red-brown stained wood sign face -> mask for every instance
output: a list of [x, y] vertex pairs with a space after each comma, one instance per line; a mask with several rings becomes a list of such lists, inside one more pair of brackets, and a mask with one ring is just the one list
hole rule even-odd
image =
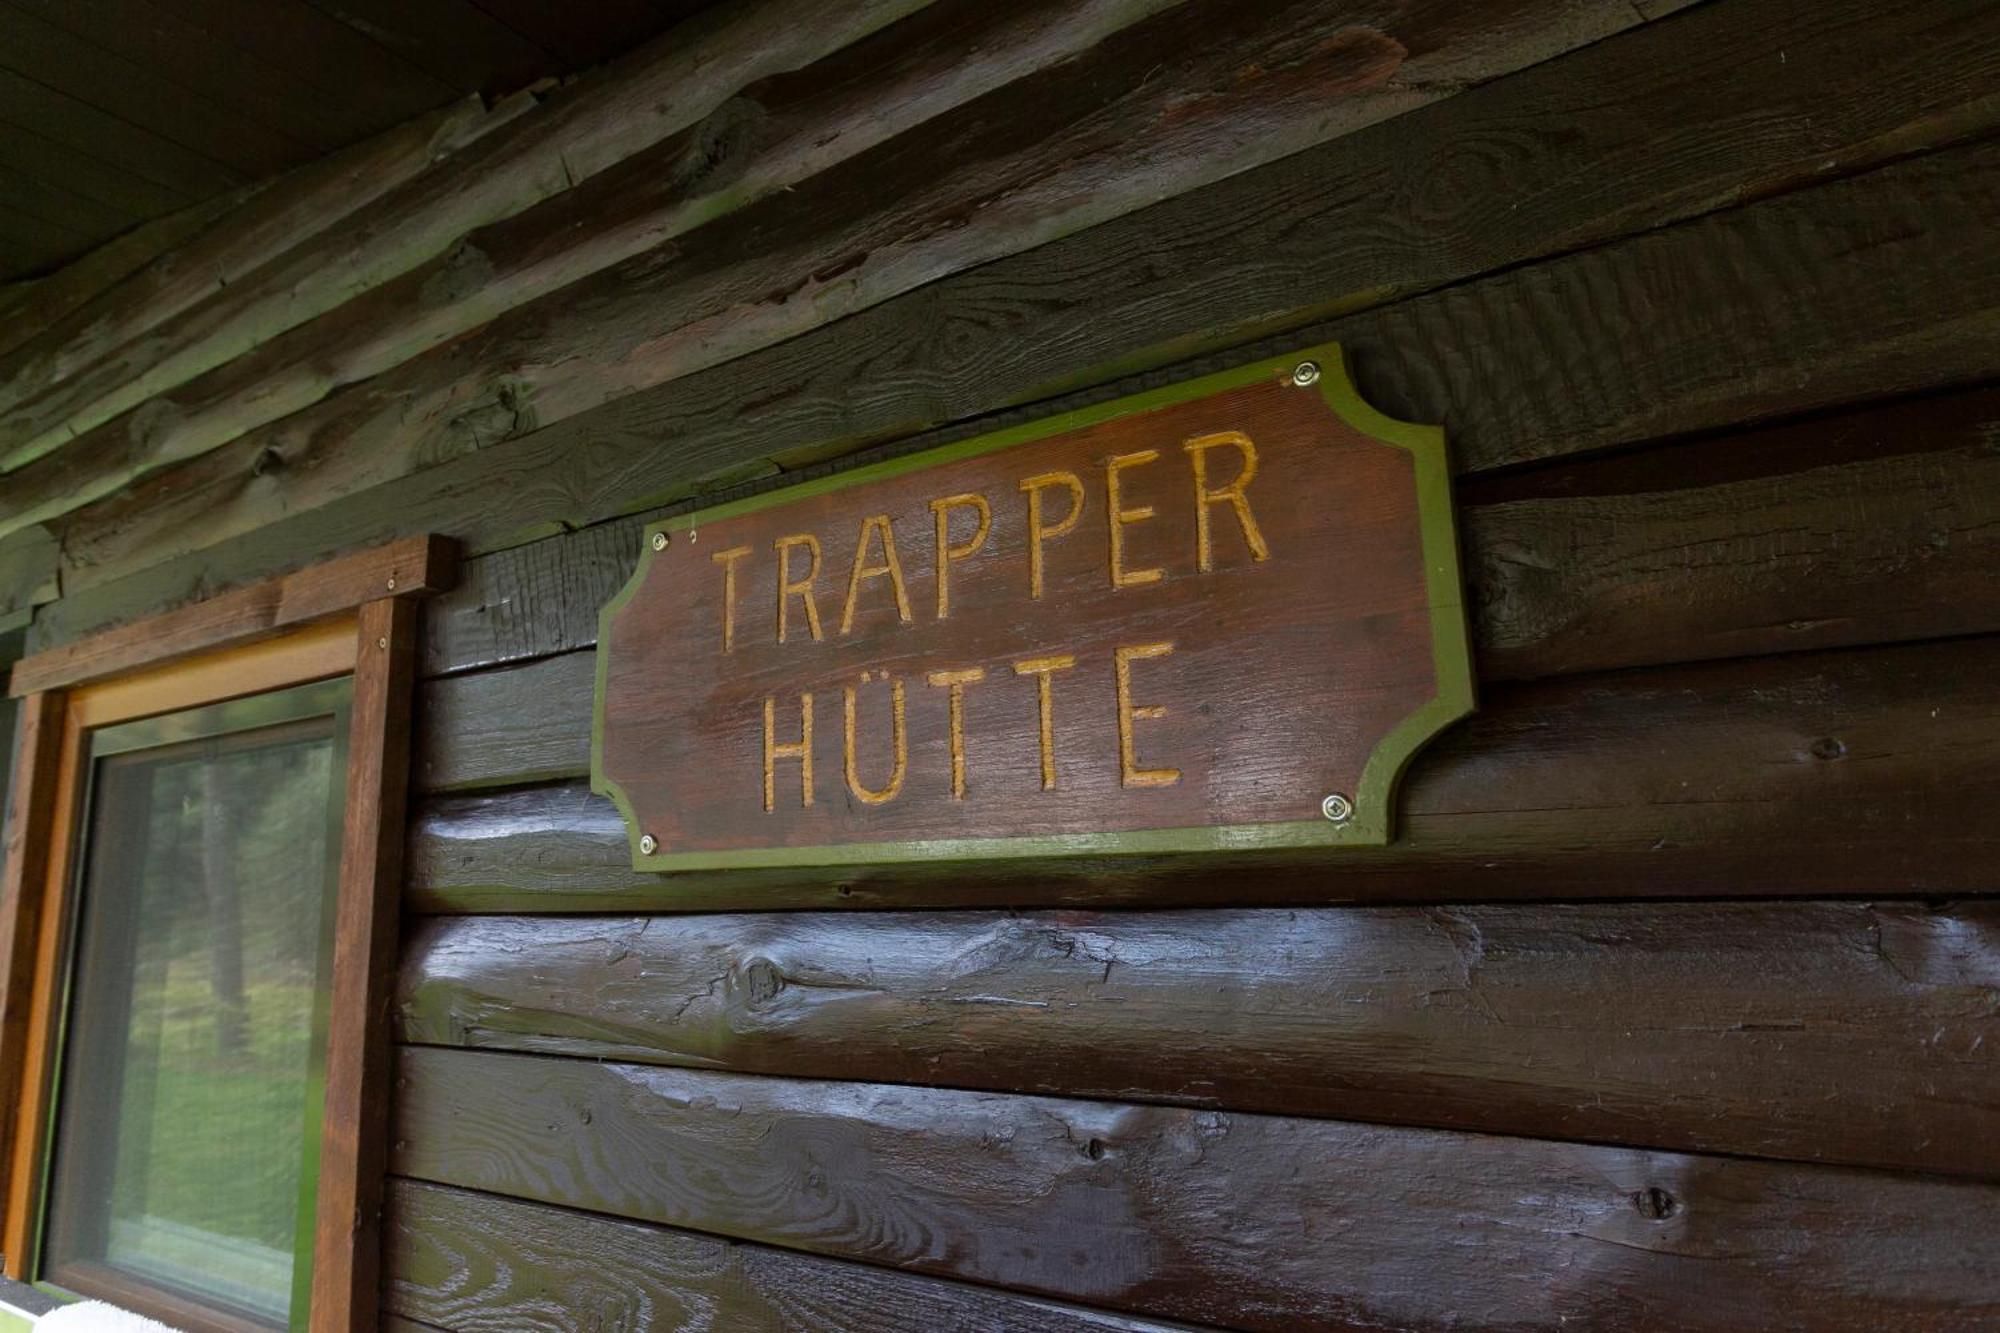
[[1388, 420], [1361, 401], [1331, 345], [664, 522], [651, 529], [634, 577], [601, 614], [592, 785], [622, 807], [638, 867], [660, 869], [1385, 842], [1391, 832], [1395, 779], [1416, 748], [1473, 706], [1442, 432]]

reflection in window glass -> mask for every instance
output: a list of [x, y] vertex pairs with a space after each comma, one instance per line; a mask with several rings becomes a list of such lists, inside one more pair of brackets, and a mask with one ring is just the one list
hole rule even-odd
[[78, 1288], [159, 1288], [282, 1326], [290, 1320], [300, 1228], [310, 1235], [312, 1182], [328, 916], [338, 852], [339, 759], [333, 717], [322, 717], [100, 758], [95, 772], [57, 1106], [55, 1156], [48, 1205], [43, 1271]]

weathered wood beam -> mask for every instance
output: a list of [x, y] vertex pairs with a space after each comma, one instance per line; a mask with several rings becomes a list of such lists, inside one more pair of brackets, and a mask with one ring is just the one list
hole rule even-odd
[[396, 1159], [402, 1175], [1142, 1313], [1257, 1330], [1615, 1325], [1700, 1329], [1790, 1322], [1825, 1330], [1977, 1320], [1997, 1311], [1988, 1236], [2000, 1223], [2000, 1188], [1886, 1173], [1236, 1113], [832, 1081], [790, 1079], [406, 1046]]
[[[6, 358], [25, 342], [49, 332], [79, 308], [119, 286], [125, 279], [192, 240], [215, 222], [254, 197], [260, 187], [253, 185], [235, 189], [143, 224], [43, 278], [0, 287], [0, 358]], [[0, 376], [13, 364], [11, 360], [0, 360]]]
[[1809, 903], [1608, 904], [1136, 913], [781, 913], [621, 918], [433, 918], [406, 939], [400, 985], [401, 1036], [411, 1042], [760, 1073], [1099, 1097], [1910, 1169], [2000, 1180], [2000, 1018], [2000, 905]]
[[[415, 290], [383, 291], [324, 331], [305, 329], [145, 409], [171, 423], [109, 422], [77, 454], [24, 473], [0, 500], [0, 524], [53, 517], [142, 473], [244, 437], [196, 476], [233, 473], [238, 449], [311, 449], [337, 417], [349, 451], [379, 466], [383, 448], [440, 458], [480, 443], [574, 415], [628, 392], [728, 361], [930, 281], [1342, 135], [1639, 20], [1620, 0], [1509, 0], [1470, 9], [1440, 0], [1403, 0], [1386, 29], [1353, 22], [1352, 0], [1318, 0], [1246, 11], [1232, 0], [1188, 0], [1093, 46], [1083, 39], [1144, 13], [1132, 0], [1117, 0], [1060, 41], [1018, 24], [1010, 10], [978, 6], [1002, 33], [974, 35], [972, 44], [991, 50], [931, 97], [909, 93], [938, 83], [936, 64], [953, 50], [924, 31], [911, 49], [866, 54], [891, 75], [865, 80], [881, 96], [855, 97], [842, 70], [828, 74], [839, 100], [772, 98], [778, 141], [742, 182], [680, 200], [670, 188], [652, 215], [580, 197], [522, 235], [476, 238], [482, 278], [469, 297], [408, 328]], [[571, 277], [561, 296], [501, 318], [465, 344], [400, 364], [426, 346]], [[402, 405], [400, 441], [359, 420], [393, 379]], [[760, 195], [725, 227], [700, 227], [664, 249], [609, 264]], [[827, 127], [876, 121], [878, 134], [842, 133], [826, 148]], [[372, 374], [322, 410], [277, 420]], [[852, 143], [851, 168], [814, 174]], [[428, 292], [442, 279], [413, 272]]]
[[403, 1313], [445, 1326], [574, 1333], [581, 1313], [606, 1329], [711, 1329], [742, 1333], [935, 1333], [939, 1330], [1005, 1330], [1009, 1333], [1175, 1333], [1192, 1328], [865, 1265], [412, 1181], [398, 1181], [393, 1189], [387, 1302]]
[[[369, 491], [408, 467], [381, 463], [340, 431], [288, 456], [287, 479], [256, 480], [242, 457], [198, 492], [202, 519], [155, 529], [123, 499], [80, 513], [65, 531], [72, 587], [166, 559], [119, 589], [72, 598], [38, 633], [56, 639], [141, 601], [177, 600], [193, 585], [445, 516], [479, 550], [687, 497], [706, 479], [805, 464], [862, 444], [1020, 403], [1382, 298], [1385, 274], [1397, 290], [1417, 289], [1795, 183], [1826, 162], [1875, 161], [1898, 146], [1950, 139], [1996, 108], [1986, 77], [2000, 33], [1925, 11], [1938, 33], [1936, 73], [1901, 82], [1855, 73], [1856, 95], [1827, 104], [1826, 87], [1846, 85], [1837, 56], [1779, 62], [1791, 38], [1759, 4], [1711, 6], [1343, 140], [1020, 255], [946, 279], [784, 344]], [[1991, 370], [1993, 289], [1989, 160], [1970, 154], [1930, 159], [1704, 219], [1183, 364], [1192, 373], [1336, 332], [1358, 350], [1364, 390], [1404, 417], [1446, 421], [1464, 463], [1476, 468], [1529, 452], [1590, 449], [1887, 392], [1966, 380]], [[292, 518], [203, 552], [171, 559], [197, 527], [264, 524], [280, 490]], [[1667, 29], [1746, 14], [1766, 20], [1692, 44]], [[1578, 189], [1577, 180], [1656, 183], [1657, 195]], [[1385, 225], [1382, 199], [1406, 196], [1407, 227]], [[1555, 118], [1577, 130], [1557, 143], [1530, 132]], [[1911, 103], [1881, 92], [1890, 87], [1940, 90]], [[1709, 51], [1720, 66], [1689, 68], [1687, 49]], [[1661, 152], [1659, 124], [1679, 125], [1671, 154]], [[1795, 85], [1784, 71], [1802, 65], [1817, 73]]]
[[[417, 170], [376, 169], [347, 185], [369, 197], [361, 210], [322, 198], [320, 207], [350, 221], [320, 244], [306, 243], [321, 227], [301, 223], [290, 237], [273, 232], [278, 248], [244, 281], [181, 307], [161, 337], [133, 344], [133, 325], [158, 326], [158, 301], [145, 302], [87, 336], [38, 341], [63, 362], [32, 362], [0, 378], [0, 465], [19, 470], [84, 433], [449, 249], [467, 232], [530, 207], [710, 114], [742, 85], [773, 73], [801, 66], [920, 7], [926, 0], [863, 0], [831, 10], [797, 0], [764, 0], [735, 10], [727, 27], [704, 23], [700, 41], [672, 30], [589, 78], [568, 94], [506, 126], [436, 166], [424, 150], [407, 164]], [[10, 492], [63, 473], [94, 486], [115, 473], [120, 485], [137, 471], [101, 456], [80, 473], [39, 469], [10, 484]], [[123, 441], [128, 457], [171, 452], [172, 421], [152, 420]], [[451, 273], [444, 287], [478, 287], [477, 261]], [[163, 403], [150, 416], [172, 417], [172, 405]]]
[[[212, 224], [125, 278], [64, 311], [57, 302], [38, 302], [22, 314], [38, 323], [22, 328], [0, 362], [0, 469], [15, 470], [79, 434], [85, 427], [65, 423], [59, 407], [91, 386], [140, 373], [150, 360], [163, 356], [180, 340], [182, 321], [198, 322], [206, 303], [235, 299], [266, 265], [341, 228], [376, 202], [522, 111], [527, 103], [507, 103], [489, 112], [476, 98], [468, 98], [408, 122], [269, 183], [234, 195], [240, 205], [216, 215], [206, 204], [186, 212], [212, 217]], [[35, 428], [19, 420], [37, 404], [45, 404], [46, 424]]]
[[[408, 901], [415, 910], [452, 912], [697, 911], [835, 907], [1263, 904], [1392, 900], [1992, 893], [2000, 830], [1990, 813], [2000, 791], [2000, 710], [1987, 683], [2000, 671], [2000, 638], [1935, 644], [1795, 655], [1488, 688], [1479, 712], [1417, 757], [1403, 786], [1396, 843], [1307, 858], [1133, 858], [661, 876], [632, 871], [626, 833], [614, 807], [577, 786], [540, 787], [421, 803], [413, 825]], [[576, 654], [523, 668], [442, 679], [426, 686], [417, 783], [433, 791], [544, 780], [587, 771], [590, 655]]]

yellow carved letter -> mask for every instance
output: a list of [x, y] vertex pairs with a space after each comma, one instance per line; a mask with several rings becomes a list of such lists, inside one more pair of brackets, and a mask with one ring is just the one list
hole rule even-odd
[[1166, 656], [1174, 650], [1171, 642], [1158, 642], [1142, 645], [1119, 646], [1114, 651], [1118, 708], [1118, 720], [1122, 785], [1129, 787], [1171, 786], [1179, 781], [1182, 772], [1177, 768], [1142, 769], [1137, 766], [1132, 725], [1133, 720], [1149, 720], [1164, 716], [1167, 710], [1161, 705], [1133, 705], [1131, 699], [1130, 664], [1132, 660]]
[[[1209, 505], [1227, 501], [1233, 509], [1254, 562], [1269, 559], [1269, 550], [1256, 522], [1244, 492], [1257, 473], [1257, 456], [1254, 443], [1240, 431], [1224, 431], [1188, 439], [1184, 446], [1190, 456], [1195, 484], [1198, 568], [1203, 572], [1212, 571], [1213, 561]], [[1243, 460], [1238, 474], [1228, 485], [1211, 490], [1208, 485], [1205, 454], [1209, 449], [1225, 445], [1237, 448]]]
[[767, 695], [763, 707], [763, 806], [767, 813], [775, 810], [775, 761], [781, 758], [796, 758], [800, 764], [802, 807], [810, 807], [813, 803], [812, 756], [813, 726], [813, 695], [809, 692], [801, 694], [801, 739], [795, 743], [778, 744], [775, 735], [775, 699]]
[[1051, 675], [1054, 671], [1075, 667], [1074, 655], [1064, 654], [1024, 660], [1014, 664], [1016, 675], [1034, 675], [1037, 679], [1041, 783], [1042, 790], [1054, 789], [1058, 783], [1054, 752]]
[[[1029, 538], [1029, 558], [1031, 598], [1041, 598], [1044, 588], [1043, 540], [1064, 535], [1076, 526], [1083, 512], [1084, 490], [1079, 478], [1072, 472], [1056, 471], [1029, 477], [1018, 483], [1027, 498]], [[1053, 526], [1044, 526], [1041, 493], [1045, 488], [1064, 485], [1070, 491], [1072, 502], [1069, 512], [1065, 518]]]
[[736, 565], [738, 561], [752, 552], [750, 546], [738, 546], [727, 550], [716, 552], [711, 556], [712, 561], [723, 567], [723, 592], [722, 633], [723, 651], [727, 652], [733, 649], [733, 615], [737, 591]]
[[[788, 630], [788, 601], [796, 593], [803, 599], [811, 638], [817, 642], [823, 637], [812, 586], [821, 566], [821, 550], [816, 537], [810, 534], [794, 534], [775, 539], [774, 548], [778, 556], [778, 589], [777, 638], [780, 643], [786, 642]], [[790, 550], [803, 546], [809, 553], [809, 567], [803, 580], [793, 581], [790, 574]]]
[[[842, 616], [841, 631], [843, 635], [849, 634], [853, 626], [858, 593], [863, 581], [886, 574], [890, 578], [900, 621], [909, 623], [912, 617], [897, 553], [891, 521], [886, 514], [864, 517], [861, 523]], [[872, 565], [866, 563], [871, 534], [879, 533], [883, 549], [883, 563]]]
[[[846, 783], [851, 793], [864, 804], [881, 805], [895, 798], [904, 782], [907, 764], [904, 686], [900, 680], [891, 680], [893, 765], [888, 784], [879, 790], [868, 789], [859, 780], [856, 755], [856, 687], [844, 686], [844, 766]], [[871, 679], [871, 673], [863, 672], [860, 681], [865, 684]], [[886, 671], [881, 676], [888, 679]]]
[[953, 800], [962, 800], [965, 792], [965, 759], [963, 713], [964, 685], [983, 680], [985, 673], [981, 667], [958, 670], [929, 672], [927, 679], [930, 686], [948, 686], [949, 738]]
[[[949, 611], [949, 567], [952, 561], [965, 559], [979, 550], [989, 535], [991, 519], [990, 507], [982, 494], [966, 493], [931, 501], [930, 505], [935, 517], [936, 541], [936, 612], [939, 619], [947, 618]], [[967, 542], [955, 547], [949, 544], [949, 515], [953, 508], [974, 508], [977, 513], [976, 531]]]
[[1141, 585], [1162, 579], [1164, 571], [1158, 567], [1128, 571], [1123, 568], [1123, 526], [1154, 517], [1155, 509], [1151, 506], [1142, 506], [1129, 510], [1122, 508], [1120, 475], [1122, 471], [1156, 461], [1160, 455], [1157, 450], [1150, 449], [1128, 454], [1112, 456], [1106, 460], [1106, 475], [1109, 539], [1109, 564], [1111, 580], [1114, 588]]

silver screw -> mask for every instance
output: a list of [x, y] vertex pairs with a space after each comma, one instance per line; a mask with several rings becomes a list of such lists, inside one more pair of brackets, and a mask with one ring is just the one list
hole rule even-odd
[[651, 834], [644, 834], [639, 841], [639, 847], [642, 854], [650, 856], [656, 852], [658, 848], [657, 840]]
[[1335, 792], [1324, 797], [1321, 808], [1325, 818], [1335, 823], [1346, 823], [1354, 813], [1353, 803], [1345, 795]]
[[385, 635], [378, 638], [378, 649], [386, 650], [389, 645], [389, 640]]
[[397, 586], [397, 581], [394, 576], [390, 576], [387, 580], [386, 585], [387, 590], [394, 591]]
[[1294, 368], [1291, 378], [1294, 385], [1300, 387], [1305, 387], [1313, 384], [1319, 379], [1321, 372], [1319, 365], [1311, 361], [1304, 361]]
[[650, 539], [651, 549], [656, 552], [664, 551], [669, 544], [668, 534], [663, 531], [654, 533]]

